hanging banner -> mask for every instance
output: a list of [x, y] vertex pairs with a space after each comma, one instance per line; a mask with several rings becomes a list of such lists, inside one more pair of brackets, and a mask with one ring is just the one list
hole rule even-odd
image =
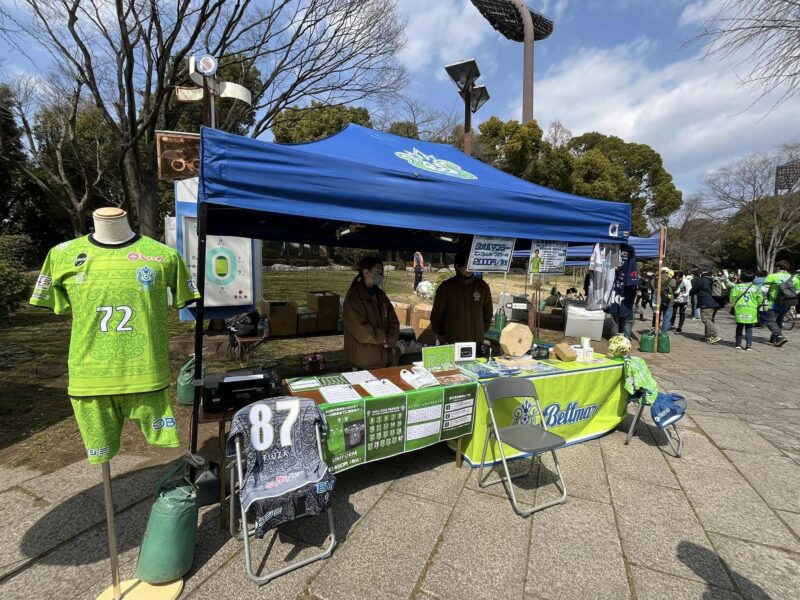
[[476, 235], [474, 237], [467, 267], [467, 271], [490, 272], [508, 272], [510, 265], [516, 238], [489, 237]]
[[531, 250], [529, 262], [529, 273], [536, 274], [564, 274], [565, 270], [567, 255], [567, 243], [556, 241], [533, 240], [531, 246]]

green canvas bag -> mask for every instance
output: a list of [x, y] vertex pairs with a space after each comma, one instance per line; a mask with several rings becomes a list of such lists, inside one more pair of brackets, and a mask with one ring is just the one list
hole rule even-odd
[[[195, 359], [194, 355], [190, 355], [181, 367], [177, 379], [177, 400], [180, 405], [192, 405], [194, 401], [194, 379]], [[205, 377], [205, 367], [203, 367], [201, 377]]]
[[188, 465], [182, 459], [162, 475], [155, 489], [156, 499], [152, 507], [139, 556], [135, 577], [150, 584], [159, 584], [177, 580], [188, 572], [192, 565], [196, 539], [198, 512], [196, 488], [188, 479]]

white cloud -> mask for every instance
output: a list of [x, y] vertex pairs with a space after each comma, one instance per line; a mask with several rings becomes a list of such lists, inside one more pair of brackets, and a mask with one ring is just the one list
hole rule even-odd
[[[576, 134], [593, 131], [616, 135], [628, 141], [649, 144], [662, 155], [666, 167], [687, 192], [697, 188], [702, 173], [748, 153], [772, 150], [784, 142], [800, 139], [800, 102], [787, 102], [771, 111], [772, 103], [769, 98], [751, 107], [758, 94], [751, 89], [741, 86], [735, 74], [736, 59], [703, 62], [694, 56], [654, 69], [647, 65], [647, 56], [656, 47], [647, 40], [641, 39], [612, 49], [580, 48], [537, 79], [535, 93], [535, 113], [543, 128], [556, 117]], [[518, 90], [505, 118], [519, 119], [521, 111]]]
[[557, 23], [561, 21], [570, 5], [570, 0], [542, 0], [542, 2], [535, 5], [531, 4], [531, 8], [537, 12], [539, 12]]
[[[407, 44], [400, 57], [404, 65], [410, 72], [434, 70], [440, 78], [445, 75], [442, 66], [462, 59], [474, 58], [478, 48], [485, 40], [496, 35], [492, 28], [468, 0], [439, 0], [435, 2], [428, 0], [404, 0], [398, 3], [401, 14], [409, 20], [406, 29]], [[486, 52], [482, 52], [480, 57], [482, 62], [490, 62]]]
[[681, 27], [701, 25], [706, 22], [715, 18], [721, 14], [722, 6], [719, 0], [701, 0], [688, 4], [683, 10], [678, 22]]

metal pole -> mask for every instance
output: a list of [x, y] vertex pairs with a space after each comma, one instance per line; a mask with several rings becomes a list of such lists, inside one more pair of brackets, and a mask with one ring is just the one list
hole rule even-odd
[[[200, 296], [195, 306], [195, 352], [194, 375], [194, 398], [192, 414], [190, 447], [193, 454], [197, 452], [197, 443], [199, 420], [199, 409], [202, 398], [203, 331], [204, 313], [204, 293], [206, 273], [207, 212], [207, 203], [198, 202], [198, 219], [197, 224], [198, 246], [197, 285]], [[192, 478], [194, 474], [192, 469]]]
[[472, 148], [471, 116], [470, 104], [472, 89], [472, 84], [471, 86], [466, 87], [463, 94], [465, 105], [464, 130], [464, 153], [471, 156]]
[[661, 305], [660, 301], [661, 297], [662, 271], [664, 255], [665, 228], [662, 224], [660, 228], [660, 242], [659, 259], [656, 296], [655, 329], [655, 334], [657, 338], [660, 327], [661, 311]]
[[522, 119], [523, 124], [533, 120], [534, 98], [534, 32], [533, 21], [529, 10], [525, 4], [524, 0], [509, 0], [519, 11], [523, 25], [524, 33], [523, 88]]
[[121, 596], [121, 592], [116, 534], [113, 502], [111, 488], [110, 463], [106, 462], [101, 465], [102, 470], [103, 488], [107, 528], [107, 536], [112, 575], [112, 587], [115, 600], [120, 600]]

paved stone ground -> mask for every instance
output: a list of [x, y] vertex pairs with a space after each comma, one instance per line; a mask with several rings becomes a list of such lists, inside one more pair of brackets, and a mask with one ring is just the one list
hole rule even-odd
[[[734, 351], [729, 315], [719, 315], [725, 343], [710, 347], [700, 342], [701, 323], [689, 320], [685, 335], [673, 335], [670, 355], [650, 355], [649, 363], [664, 390], [680, 390], [690, 400], [688, 416], [681, 423], [685, 443], [684, 458], [675, 460], [664, 451], [665, 441], [652, 426], [644, 422], [629, 447], [623, 446], [625, 427], [601, 439], [560, 451], [570, 501], [523, 520], [515, 515], [499, 486], [479, 491], [474, 470], [454, 468], [451, 454], [439, 446], [347, 472], [339, 477], [335, 500], [336, 529], [341, 541], [331, 558], [304, 568], [260, 588], [246, 578], [241, 545], [220, 528], [217, 508], [202, 512], [194, 567], [187, 577], [184, 598], [295, 598], [308, 599], [415, 598], [509, 598], [549, 600], [580, 598], [681, 599], [800, 598], [800, 401], [798, 397], [800, 334], [791, 332], [788, 346], [779, 350], [758, 342], [753, 353]], [[5, 598], [95, 598], [110, 582], [98, 469], [81, 462], [45, 476], [30, 469], [0, 468], [0, 597]], [[122, 576], [132, 577], [150, 505], [149, 494], [162, 466], [145, 463], [141, 457], [123, 455], [113, 461]], [[255, 543], [256, 563], [271, 567], [312, 554], [324, 538], [324, 520], [305, 519]], [[530, 477], [518, 480], [524, 503], [554, 497], [553, 464], [546, 458]]]

